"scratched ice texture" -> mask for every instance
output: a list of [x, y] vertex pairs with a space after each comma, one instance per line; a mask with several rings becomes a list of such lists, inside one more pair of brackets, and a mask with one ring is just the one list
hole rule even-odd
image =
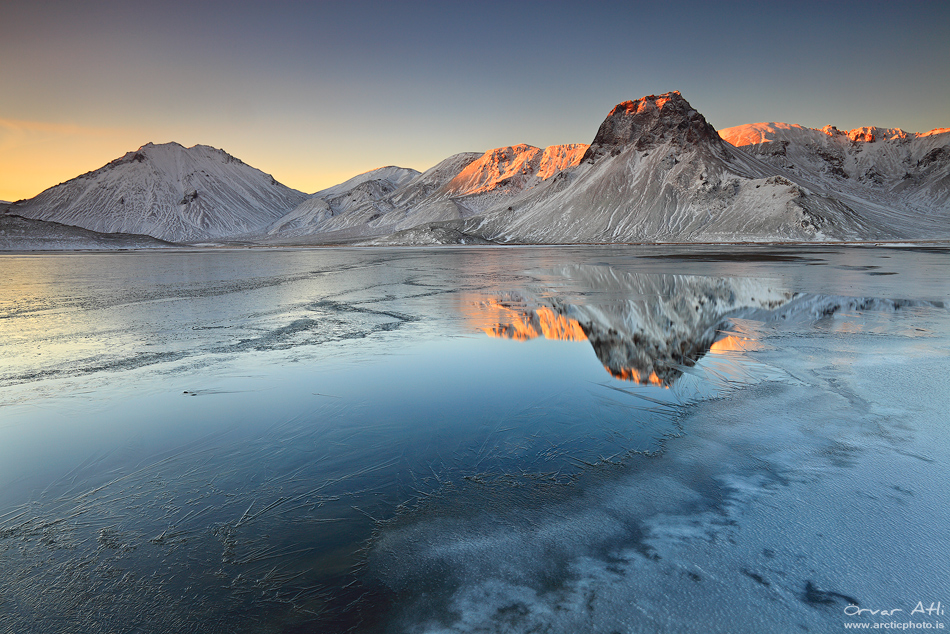
[[248, 250], [0, 255], [0, 632], [675, 632], [840, 631], [849, 623], [907, 622], [946, 626], [950, 617], [915, 607], [950, 609], [950, 251], [934, 247], [624, 247]]

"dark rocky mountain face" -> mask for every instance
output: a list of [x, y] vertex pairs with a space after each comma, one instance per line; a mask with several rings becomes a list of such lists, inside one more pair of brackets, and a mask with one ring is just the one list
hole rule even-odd
[[601, 125], [593, 141], [581, 161], [596, 162], [600, 157], [618, 154], [630, 144], [638, 150], [644, 150], [665, 142], [671, 142], [682, 147], [699, 143], [709, 143], [721, 147], [723, 142], [714, 127], [682, 97], [678, 90], [657, 96], [651, 95], [636, 100], [624, 102], [615, 106]]

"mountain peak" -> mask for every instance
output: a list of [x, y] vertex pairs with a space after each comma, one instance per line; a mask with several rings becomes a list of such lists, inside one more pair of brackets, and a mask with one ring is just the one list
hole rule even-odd
[[245, 233], [266, 226], [307, 198], [305, 194], [280, 184], [270, 175], [247, 165], [222, 150], [204, 145], [196, 145], [190, 148], [172, 142], [159, 144], [149, 143], [110, 162], [104, 166], [46, 190], [32, 199], [19, 202], [15, 214], [31, 219], [51, 221], [103, 233], [124, 233], [143, 234], [174, 242], [204, 240]]
[[871, 126], [865, 126], [846, 131], [840, 130], [831, 125], [827, 125], [820, 129], [824, 133], [833, 138], [840, 136], [847, 137], [852, 143], [872, 143], [876, 141], [887, 140], [904, 140], [910, 137], [919, 135], [910, 134], [899, 128], [883, 128]]
[[649, 95], [636, 100], [623, 102], [615, 106], [601, 125], [590, 147], [585, 154], [584, 159], [596, 160], [601, 156], [620, 153], [625, 146], [634, 145], [639, 151], [667, 141], [683, 146], [705, 141], [715, 143], [721, 142], [715, 128], [683, 98], [678, 90], [659, 95]]
[[680, 91], [672, 91], [658, 96], [654, 95], [649, 95], [636, 100], [629, 100], [621, 103], [614, 107], [610, 114], [613, 115], [622, 111], [626, 114], [633, 114], [653, 109], [660, 110], [668, 103], [678, 101], [689, 105], [682, 97]]

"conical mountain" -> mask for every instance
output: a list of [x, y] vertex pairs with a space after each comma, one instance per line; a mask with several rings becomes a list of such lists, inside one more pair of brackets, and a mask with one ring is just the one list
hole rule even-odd
[[280, 184], [271, 176], [246, 164], [222, 150], [202, 145], [186, 148], [176, 143], [154, 144], [150, 143], [98, 169], [46, 190], [32, 199], [17, 202], [9, 206], [7, 213], [31, 219], [52, 221], [104, 233], [123, 233], [142, 234], [173, 242], [198, 241], [220, 238], [249, 232], [269, 224], [307, 198], [306, 194]]

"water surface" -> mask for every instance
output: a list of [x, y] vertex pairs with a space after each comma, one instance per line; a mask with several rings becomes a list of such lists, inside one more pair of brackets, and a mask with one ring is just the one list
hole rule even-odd
[[910, 614], [917, 601], [950, 603], [950, 521], [947, 467], [950, 346], [948, 251], [939, 248], [751, 247], [741, 248], [498, 248], [251, 250], [0, 256], [0, 629], [14, 631], [244, 632], [355, 631], [735, 632], [760, 629], [833, 631], [881, 617], [848, 614], [848, 605], [904, 609], [904, 621], [946, 623], [941, 614]]

